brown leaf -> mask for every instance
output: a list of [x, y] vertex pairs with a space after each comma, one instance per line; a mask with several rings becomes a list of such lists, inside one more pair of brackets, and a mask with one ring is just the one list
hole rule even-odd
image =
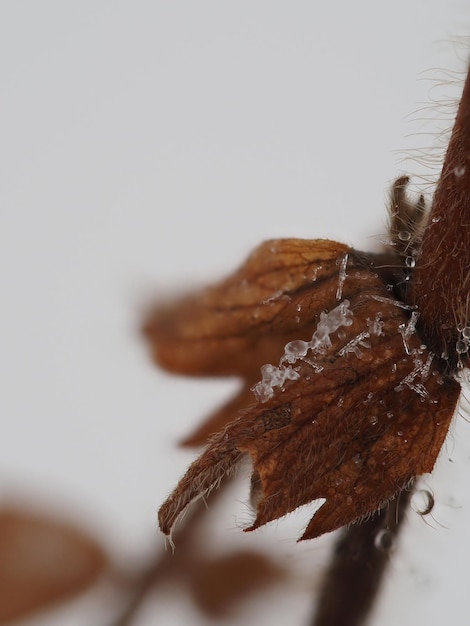
[[92, 539], [76, 529], [54, 520], [23, 512], [15, 509], [3, 508], [0, 512], [0, 623], [6, 623], [52, 605], [80, 592], [92, 584], [103, 570], [106, 560], [104, 552]]
[[[290, 291], [290, 297], [301, 298], [302, 330], [309, 326], [310, 337], [292, 331], [291, 308], [287, 307], [289, 320], [282, 313], [268, 318], [265, 312], [263, 331], [268, 336], [271, 323], [277, 351], [271, 365], [263, 368], [263, 379], [254, 387], [259, 401], [215, 437], [205, 452], [190, 468], [159, 513], [160, 527], [168, 534], [176, 519], [191, 501], [213, 489], [227, 473], [232, 472], [243, 454], [250, 454], [254, 466], [253, 483], [258, 515], [249, 530], [256, 528], [318, 498], [326, 498], [325, 503], [309, 524], [302, 538], [311, 538], [358, 520], [378, 510], [415, 476], [431, 471], [447, 432], [459, 394], [459, 386], [455, 381], [441, 378], [442, 364], [423, 344], [415, 329], [419, 314], [394, 299], [381, 278], [362, 255], [343, 249], [336, 261], [330, 258], [321, 283], [302, 284], [301, 291]], [[240, 321], [234, 328], [240, 333], [250, 333], [250, 327]], [[240, 348], [246, 340], [243, 334], [232, 337]], [[222, 359], [225, 345], [223, 339], [218, 348]], [[304, 247], [315, 247], [316, 242], [302, 242]], [[219, 314], [216, 325], [223, 330], [223, 322]], [[290, 333], [280, 334], [279, 329], [288, 328]], [[231, 311], [226, 309], [229, 322], [233, 317]]]
[[[337, 278], [338, 264], [349, 249], [343, 244], [325, 240], [284, 239], [267, 241], [254, 251], [238, 272], [219, 284], [167, 307], [159, 308], [151, 315], [144, 328], [158, 363], [171, 371], [196, 375], [238, 375], [255, 380], [262, 365], [278, 359], [284, 346], [294, 336], [310, 336], [317, 316], [323, 308], [325, 301], [331, 301], [338, 287]], [[329, 280], [333, 272], [335, 276], [333, 281]]]
[[285, 579], [287, 572], [268, 557], [255, 552], [245, 552], [241, 551], [198, 564], [200, 565], [192, 580], [192, 587], [194, 598], [199, 607], [204, 613], [212, 618], [219, 618], [227, 616], [246, 597]]

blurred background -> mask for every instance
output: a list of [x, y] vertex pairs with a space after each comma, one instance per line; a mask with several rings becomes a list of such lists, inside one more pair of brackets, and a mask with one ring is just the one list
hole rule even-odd
[[[386, 233], [385, 205], [391, 181], [405, 171], [414, 175], [411, 191], [431, 194], [466, 69], [470, 28], [469, 4], [459, 0], [333, 3], [262, 1], [114, 1], [3, 0], [0, 6], [0, 355], [1, 381], [0, 506], [51, 517], [79, 527], [109, 554], [114, 575], [80, 598], [15, 623], [22, 626], [83, 626], [112, 623], [128, 595], [115, 591], [126, 577], [139, 579], [166, 548], [156, 524], [156, 510], [198, 451], [178, 448], [177, 443], [234, 390], [237, 381], [200, 381], [170, 376], [155, 369], [139, 330], [145, 310], [161, 297], [208, 283], [235, 269], [255, 246], [268, 237], [334, 238], [365, 250], [377, 247]], [[226, 618], [202, 612], [187, 580], [154, 587], [131, 622], [137, 626], [160, 624], [307, 624], [333, 537], [295, 544], [309, 514], [301, 511], [248, 536], [240, 531], [249, 520], [247, 468], [238, 483], [209, 509], [201, 553], [208, 559], [247, 550], [269, 555], [286, 577], [233, 607]], [[435, 473], [422, 484], [434, 494], [436, 505], [427, 518], [411, 513], [372, 622], [387, 626], [399, 623], [466, 624], [468, 529], [470, 522], [470, 429], [465, 411], [456, 419]]]

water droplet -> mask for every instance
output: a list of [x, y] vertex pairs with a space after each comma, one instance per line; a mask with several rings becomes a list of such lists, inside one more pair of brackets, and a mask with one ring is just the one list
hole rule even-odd
[[393, 289], [393, 285], [391, 284], [386, 284], [386, 287], [387, 291], [392, 291]]
[[462, 337], [466, 340], [470, 340], [470, 326], [467, 326], [463, 328], [462, 333]]
[[379, 421], [377, 416], [373, 415], [375, 416], [371, 416], [369, 421], [371, 425], [375, 426], [378, 422]]
[[408, 231], [404, 230], [398, 232], [398, 239], [401, 241], [405, 242], [410, 240], [411, 238], [411, 233]]
[[386, 415], [388, 419], [392, 419], [394, 417], [394, 413], [390, 411], [389, 410], [386, 414]]
[[411, 256], [407, 256], [405, 260], [405, 264], [407, 268], [414, 268], [416, 264], [415, 258]]
[[459, 339], [456, 343], [456, 351], [458, 354], [462, 354], [467, 352], [468, 350], [468, 346], [467, 342], [460, 340]]
[[300, 312], [302, 308], [302, 304], [300, 303], [298, 303], [296, 307], [297, 311]]
[[403, 431], [397, 431], [397, 436], [401, 437], [403, 435]]
[[422, 516], [427, 515], [431, 512], [434, 506], [435, 502], [433, 494], [429, 490], [421, 489], [415, 492], [412, 496], [410, 505], [413, 510], [417, 513]]
[[381, 529], [376, 535], [374, 541], [374, 546], [379, 550], [387, 552], [393, 548], [394, 541], [394, 537], [391, 531], [387, 529]]
[[453, 172], [456, 178], [461, 178], [465, 173], [465, 166], [461, 165], [454, 168]]
[[338, 486], [342, 484], [343, 480], [342, 478], [338, 477], [337, 477], [334, 482], [336, 486]]
[[353, 456], [353, 460], [352, 458], [354, 464], [357, 465], [357, 466], [362, 464], [362, 458], [360, 454], [358, 453], [357, 453]]

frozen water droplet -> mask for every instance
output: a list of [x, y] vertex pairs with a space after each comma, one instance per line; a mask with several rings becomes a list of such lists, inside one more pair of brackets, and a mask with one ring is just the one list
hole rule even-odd
[[458, 354], [462, 354], [467, 352], [468, 350], [468, 346], [467, 342], [460, 340], [459, 339], [456, 343], [456, 351]]
[[298, 303], [296, 307], [296, 309], [299, 313], [302, 309], [302, 304], [300, 303]]
[[290, 367], [276, 367], [270, 364], [266, 364], [261, 367], [262, 380], [252, 387], [251, 389], [257, 398], [259, 402], [264, 402], [270, 399], [274, 395], [274, 391], [273, 387], [281, 387], [282, 392], [284, 383], [288, 380], [296, 380], [299, 378], [299, 374]]
[[403, 431], [399, 430], [401, 431], [397, 431], [397, 436], [401, 437], [403, 435]]
[[440, 221], [440, 217], [433, 217], [431, 220], [432, 223], [438, 223]]
[[462, 337], [466, 340], [470, 340], [470, 326], [467, 326], [463, 328], [462, 333]]
[[410, 505], [413, 510], [417, 513], [422, 516], [428, 515], [432, 510], [434, 506], [435, 502], [433, 494], [429, 490], [421, 489], [415, 492], [412, 496]]
[[309, 343], [302, 340], [295, 340], [290, 342], [285, 346], [284, 351], [284, 360], [290, 363], [295, 363], [296, 360], [305, 356], [310, 346]]
[[375, 426], [378, 422], [379, 421], [377, 416], [375, 415], [373, 416], [371, 416], [369, 420], [371, 425]]
[[379, 550], [387, 552], [393, 548], [394, 540], [393, 534], [390, 530], [386, 529], [381, 529], [376, 535], [374, 541], [374, 546]]
[[414, 268], [416, 263], [415, 259], [411, 256], [407, 256], [405, 260], [405, 264], [407, 268]]
[[456, 178], [461, 178], [465, 173], [465, 166], [461, 165], [454, 168], [453, 172]]
[[408, 231], [404, 230], [398, 232], [398, 239], [401, 241], [405, 242], [410, 240], [411, 238], [411, 233]]
[[391, 284], [386, 284], [386, 287], [387, 291], [393, 291], [393, 285]]
[[388, 419], [392, 419], [394, 417], [394, 413], [390, 411], [389, 410], [386, 414], [386, 415]]
[[381, 319], [382, 312], [378, 312], [375, 317], [373, 321], [367, 318], [367, 323], [370, 335], [374, 335], [379, 336], [383, 335], [383, 331], [384, 323]]

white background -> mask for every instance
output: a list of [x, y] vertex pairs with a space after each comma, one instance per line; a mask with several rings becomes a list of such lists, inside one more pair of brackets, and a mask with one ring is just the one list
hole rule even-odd
[[[134, 562], [163, 544], [156, 528], [156, 510], [195, 453], [178, 450], [175, 443], [234, 388], [234, 382], [193, 381], [168, 376], [154, 369], [138, 331], [145, 305], [171, 290], [203, 284], [233, 270], [253, 247], [268, 237], [330, 237], [369, 250], [385, 232], [385, 199], [391, 180], [404, 171], [437, 176], [438, 166], [428, 171], [423, 160], [402, 162], [400, 150], [440, 145], [439, 131], [449, 128], [453, 112], [445, 102], [457, 98], [464, 74], [447, 75], [443, 88], [433, 89], [443, 70], [464, 71], [470, 25], [469, 4], [459, 0], [398, 0], [394, 3], [360, 0], [354, 2], [206, 1], [2, 0], [0, 7], [0, 348], [1, 387], [0, 498], [14, 498], [79, 517], [123, 560]], [[470, 425], [457, 418], [434, 477], [426, 481], [437, 498], [432, 520], [413, 515], [391, 564], [391, 576], [372, 622], [386, 626], [397, 624], [466, 625], [468, 605]], [[306, 520], [294, 517], [249, 537], [238, 529], [250, 518], [244, 503], [246, 481], [239, 498], [229, 499], [214, 528], [214, 545], [276, 546], [312, 578], [244, 609], [230, 624], [306, 624], [328, 539], [298, 547], [294, 542]], [[159, 598], [143, 611], [137, 626], [178, 623], [205, 624], [186, 598]], [[87, 607], [77, 604], [27, 624], [83, 626], [93, 623]], [[435, 96], [444, 105], [421, 111], [423, 104]], [[428, 179], [415, 178], [416, 187], [429, 193]]]

